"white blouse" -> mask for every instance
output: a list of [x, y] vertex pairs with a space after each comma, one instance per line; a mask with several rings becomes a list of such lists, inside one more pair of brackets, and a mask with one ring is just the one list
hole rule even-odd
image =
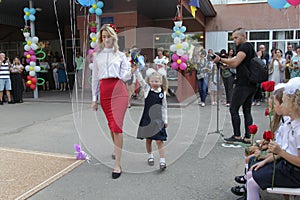
[[[149, 94], [150, 90], [156, 92], [156, 93], [160, 93], [162, 89], [161, 87], [160, 87], [155, 90], [151, 88], [149, 84], [147, 84], [143, 78], [141, 73], [137, 71], [135, 73], [138, 81], [142, 88], [144, 93], [144, 98], [147, 98], [148, 94]], [[164, 96], [162, 100], [162, 120], [163, 120], [166, 125], [168, 122], [167, 117], [168, 119], [167, 111], [167, 107], [166, 92], [164, 92]]]
[[298, 156], [298, 150], [300, 147], [300, 119], [296, 119], [292, 121], [290, 121], [286, 124], [285, 129], [283, 135], [282, 142], [282, 146], [281, 148], [287, 152], [295, 156]]
[[124, 82], [130, 79], [132, 75], [129, 63], [125, 54], [119, 51], [115, 52], [113, 48], [104, 48], [104, 49], [95, 55], [93, 64], [92, 75], [92, 101], [96, 101], [99, 87], [99, 82], [101, 79], [114, 78], [118, 78], [124, 81]]

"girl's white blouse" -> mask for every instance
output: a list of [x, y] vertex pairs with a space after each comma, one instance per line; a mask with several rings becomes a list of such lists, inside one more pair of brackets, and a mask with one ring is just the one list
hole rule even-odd
[[96, 101], [97, 99], [98, 92], [99, 88], [99, 82], [101, 79], [114, 78], [118, 78], [124, 81], [124, 82], [130, 79], [132, 75], [129, 63], [125, 54], [119, 51], [115, 52], [113, 48], [104, 48], [104, 49], [95, 55], [94, 58], [93, 66], [92, 71], [92, 101]]

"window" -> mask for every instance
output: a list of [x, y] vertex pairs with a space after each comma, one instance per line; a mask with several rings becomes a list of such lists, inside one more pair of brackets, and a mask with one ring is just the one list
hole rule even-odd
[[273, 38], [274, 40], [287, 39], [293, 39], [293, 32], [295, 31], [291, 30], [289, 31], [274, 31], [273, 34]]
[[265, 32], [250, 32], [250, 38], [248, 39], [253, 40], [268, 40], [269, 38], [269, 32], [267, 31]]
[[296, 38], [294, 39], [300, 39], [300, 30], [296, 30]]

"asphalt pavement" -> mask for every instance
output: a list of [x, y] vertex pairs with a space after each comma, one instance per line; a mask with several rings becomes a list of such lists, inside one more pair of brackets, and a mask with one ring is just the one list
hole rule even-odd
[[[112, 180], [111, 175], [113, 163], [111, 155], [113, 149], [106, 121], [101, 110], [97, 112], [92, 111], [90, 107], [90, 93], [79, 90], [74, 92], [46, 91], [40, 91], [38, 99], [34, 99], [30, 91], [25, 94], [24, 103], [11, 105], [7, 104], [0, 106], [0, 146], [14, 148], [74, 155], [73, 144], [80, 143], [84, 151], [91, 156], [91, 161], [83, 164], [28, 199], [35, 200], [67, 200], [84, 199], [88, 200], [109, 199], [140, 200], [165, 199], [180, 200], [184, 199], [215, 200], [233, 200], [239, 198], [229, 191], [232, 186], [237, 185], [234, 181], [234, 176], [244, 174], [244, 148], [228, 148], [222, 147], [223, 140], [218, 132], [222, 132], [227, 138], [232, 135], [229, 109], [221, 104], [219, 108], [219, 113], [217, 116], [217, 106], [208, 105], [204, 107], [200, 107], [194, 97], [184, 104], [180, 105], [172, 100], [174, 104], [168, 108], [169, 127], [167, 128], [168, 138], [166, 145], [166, 155], [167, 169], [163, 172], [159, 171], [159, 160], [155, 142], [153, 146], [155, 157], [155, 166], [147, 166], [147, 156], [145, 152], [145, 141], [135, 139], [138, 124], [143, 108], [139, 102], [133, 102], [133, 106], [126, 112], [124, 127], [124, 149], [122, 157], [122, 167], [123, 173], [119, 179]], [[254, 122], [260, 127], [256, 139], [262, 138], [262, 132], [267, 129], [268, 119], [264, 116], [265, 102], [260, 106], [253, 107]], [[263, 190], [261, 199], [282, 199], [281, 195], [272, 195]]]

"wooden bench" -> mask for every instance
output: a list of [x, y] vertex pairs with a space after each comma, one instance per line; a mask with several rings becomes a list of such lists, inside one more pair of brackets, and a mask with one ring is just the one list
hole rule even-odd
[[281, 188], [275, 187], [275, 189], [274, 187], [272, 191], [272, 188], [267, 188], [267, 192], [277, 194], [282, 194], [289, 195], [289, 200], [294, 200], [295, 198], [295, 196], [300, 196], [300, 188]]

